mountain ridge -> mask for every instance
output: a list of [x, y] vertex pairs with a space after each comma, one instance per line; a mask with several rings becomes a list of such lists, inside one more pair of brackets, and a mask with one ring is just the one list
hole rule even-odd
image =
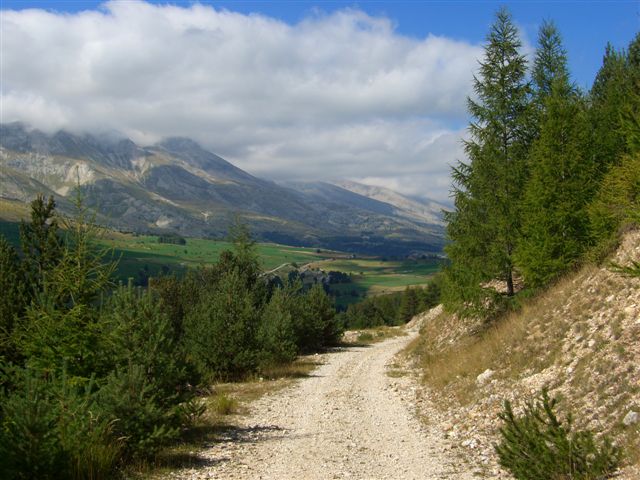
[[[53, 194], [68, 211], [66, 199], [76, 185], [80, 186], [89, 206], [96, 208], [103, 222], [114, 228], [139, 232], [170, 231], [183, 235], [219, 238], [225, 235], [229, 225], [238, 217], [248, 224], [257, 239], [297, 245], [325, 247], [363, 253], [402, 255], [414, 253], [439, 253], [444, 243], [442, 224], [435, 215], [422, 217], [398, 204], [394, 205], [340, 186], [324, 182], [289, 182], [279, 184], [253, 176], [188, 138], [170, 137], [150, 146], [141, 146], [115, 133], [103, 135], [75, 134], [63, 131], [47, 134], [20, 123], [0, 124], [0, 197], [28, 202], [37, 193]], [[411, 200], [396, 193], [394, 199], [404, 198], [405, 204]]]

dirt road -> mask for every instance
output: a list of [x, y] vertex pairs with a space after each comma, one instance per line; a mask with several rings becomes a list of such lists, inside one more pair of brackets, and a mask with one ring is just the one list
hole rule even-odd
[[440, 433], [424, 427], [415, 416], [412, 401], [414, 396], [411, 377], [388, 375], [388, 368], [395, 356], [416, 334], [415, 329], [406, 336], [396, 337], [368, 347], [351, 347], [323, 356], [324, 363], [307, 378], [286, 389], [264, 397], [251, 405], [251, 414], [242, 418], [240, 428], [226, 441], [215, 444], [201, 454], [206, 465], [201, 468], [174, 473], [173, 478], [194, 479], [206, 478], [271, 479], [471, 479], [471, 475], [458, 470]]

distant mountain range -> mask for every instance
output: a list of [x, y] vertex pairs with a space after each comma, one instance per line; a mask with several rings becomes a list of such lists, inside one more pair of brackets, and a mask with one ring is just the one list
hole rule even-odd
[[223, 238], [236, 216], [247, 222], [257, 239], [295, 245], [312, 246], [364, 253], [399, 255], [440, 252], [444, 243], [443, 224], [441, 218], [442, 205], [432, 201], [421, 201], [409, 198], [387, 189], [350, 182], [289, 182], [278, 184], [252, 176], [187, 138], [170, 138], [152, 146], [143, 147], [117, 135], [77, 135], [62, 131], [49, 135], [20, 123], [0, 124], [0, 198], [30, 202], [38, 192], [55, 196], [61, 211], [70, 212], [69, 196], [78, 183], [89, 205], [97, 210], [100, 222], [117, 229], [145, 233], [173, 232], [186, 236]]

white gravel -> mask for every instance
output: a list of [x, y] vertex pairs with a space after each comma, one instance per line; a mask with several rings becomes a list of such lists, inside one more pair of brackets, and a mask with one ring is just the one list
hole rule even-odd
[[325, 362], [308, 377], [288, 388], [262, 398], [251, 405], [251, 413], [239, 420], [240, 426], [225, 440], [214, 444], [200, 454], [204, 464], [199, 468], [171, 473], [171, 478], [192, 479], [213, 478], [244, 479], [469, 479], [473, 476], [462, 466], [458, 466], [438, 427], [425, 428], [414, 414], [415, 387], [410, 376], [392, 378], [385, 373], [394, 356], [417, 334], [414, 328], [407, 336], [398, 337], [367, 347], [350, 347], [322, 356]]

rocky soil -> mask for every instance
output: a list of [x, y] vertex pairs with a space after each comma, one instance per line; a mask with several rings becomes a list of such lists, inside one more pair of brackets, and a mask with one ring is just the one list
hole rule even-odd
[[[190, 479], [220, 478], [233, 479], [467, 479], [474, 477], [452, 454], [451, 448], [438, 425], [420, 420], [416, 415], [416, 380], [396, 364], [394, 358], [417, 334], [417, 325], [413, 324], [406, 336], [399, 336], [367, 347], [357, 346], [343, 348], [323, 356], [323, 364], [307, 378], [284, 390], [263, 397], [251, 405], [250, 415], [239, 417], [237, 429], [231, 431], [228, 438], [201, 452], [203, 467], [173, 472], [169, 478]], [[424, 411], [424, 397], [421, 402]]]

